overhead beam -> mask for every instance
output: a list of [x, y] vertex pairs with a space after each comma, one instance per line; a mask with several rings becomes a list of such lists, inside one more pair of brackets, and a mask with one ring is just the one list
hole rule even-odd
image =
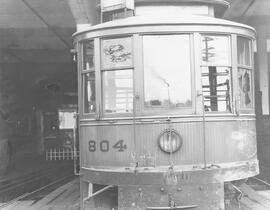
[[71, 49], [72, 47], [59, 33], [44, 19], [30, 4], [25, 0], [21, 0], [25, 5], [25, 6], [29, 8], [31, 12], [37, 16], [47, 27], [50, 31], [54, 33], [63, 43], [68, 49]]
[[242, 16], [242, 17], [246, 15], [246, 14], [249, 10], [254, 4], [256, 0], [252, 0], [248, 5], [244, 12], [243, 12], [241, 16]]

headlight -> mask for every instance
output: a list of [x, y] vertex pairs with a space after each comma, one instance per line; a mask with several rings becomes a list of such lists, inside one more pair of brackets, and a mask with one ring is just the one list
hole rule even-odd
[[177, 151], [181, 148], [182, 144], [182, 138], [175, 130], [171, 130], [167, 129], [165, 131], [161, 133], [158, 139], [158, 143], [161, 150], [167, 153], [173, 153]]

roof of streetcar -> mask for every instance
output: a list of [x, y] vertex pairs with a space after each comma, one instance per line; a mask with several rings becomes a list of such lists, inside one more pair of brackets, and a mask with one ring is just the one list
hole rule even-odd
[[250, 26], [243, 24], [235, 22], [217, 18], [207, 16], [199, 15], [175, 15], [171, 16], [169, 15], [165, 17], [166, 16], [150, 16], [145, 15], [141, 16], [134, 16], [122, 19], [115, 20], [99, 24], [89, 27], [84, 30], [77, 32], [72, 36], [75, 36], [86, 32], [97, 31], [106, 29], [121, 28], [139, 26], [143, 26], [166, 25], [209, 25], [224, 26], [228, 26], [248, 29], [254, 32], [255, 32], [255, 29]]

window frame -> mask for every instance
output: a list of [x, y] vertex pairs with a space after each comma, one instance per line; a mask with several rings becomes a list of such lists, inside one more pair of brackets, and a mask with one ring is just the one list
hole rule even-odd
[[[138, 44], [140, 47], [140, 67], [139, 78], [140, 84], [139, 84], [141, 87], [139, 93], [139, 105], [140, 115], [143, 116], [178, 116], [191, 115], [196, 114], [195, 111], [196, 103], [197, 103], [195, 95], [195, 70], [194, 43], [194, 32], [178, 32], [180, 33], [172, 32], [156, 33], [152, 32], [154, 33], [141, 33], [140, 36], [140, 43]], [[147, 108], [144, 103], [145, 101], [144, 77], [144, 61], [143, 63], [144, 58], [143, 53], [144, 55], [143, 48], [143, 37], [146, 36], [161, 36], [164, 35], [171, 36], [178, 35], [187, 35], [189, 40], [190, 72], [190, 84], [191, 92], [190, 90], [191, 102], [191, 106], [189, 107], [181, 107], [172, 109], [165, 107], [151, 107]]]
[[[217, 111], [209, 112], [205, 112], [206, 115], [233, 115], [244, 114], [249, 115], [255, 113], [255, 109], [254, 74], [254, 37], [246, 35], [233, 33], [204, 32], [192, 31], [177, 32], [173, 31], [156, 32], [152, 32], [132, 33], [112, 35], [107, 35], [95, 37], [90, 37], [77, 42], [77, 50], [80, 52], [78, 58], [78, 76], [79, 80], [78, 84], [79, 90], [79, 102], [80, 112], [82, 119], [97, 120], [107, 120], [122, 118], [130, 119], [132, 117], [137, 117], [141, 118], [150, 117], [163, 117], [167, 116], [180, 117], [200, 115], [203, 113], [203, 104], [199, 93], [202, 93], [202, 86], [201, 82], [202, 72], [202, 67], [214, 66], [221, 67], [226, 67], [230, 69], [230, 93], [231, 112], [221, 112]], [[180, 107], [175, 109], [163, 108], [145, 108], [144, 103], [144, 91], [143, 37], [146, 35], [189, 35], [190, 57], [191, 96], [192, 104], [191, 108], [186, 108]], [[104, 110], [105, 105], [104, 103], [102, 86], [103, 80], [101, 74], [105, 71], [127, 70], [132, 68], [133, 88], [133, 112], [129, 113], [105, 113]], [[101, 65], [101, 60], [102, 40], [118, 38], [122, 38], [123, 37], [131, 37], [131, 45], [132, 61], [130, 66], [112, 68], [108, 69], [103, 69]], [[92, 71], [90, 70], [83, 69], [83, 43], [94, 40], [94, 63], [96, 94], [96, 113], [84, 113], [84, 75]], [[206, 65], [202, 61], [202, 35], [215, 36], [227, 36], [229, 40], [228, 52], [229, 50], [229, 61], [228, 65], [219, 64], [211, 65]], [[237, 76], [239, 68], [242, 68], [251, 70], [252, 108], [241, 108], [238, 100], [239, 98], [238, 81]], [[251, 66], [239, 65], [238, 62], [237, 38], [238, 36], [246, 38], [251, 41]]]
[[[98, 53], [100, 60], [99, 66], [100, 84], [100, 101], [99, 105], [100, 113], [101, 118], [107, 118], [126, 117], [130, 117], [134, 115], [134, 96], [133, 98], [132, 107], [132, 112], [126, 113], [106, 113], [105, 110], [105, 99], [103, 83], [103, 72], [110, 71], [119, 71], [132, 70], [132, 85], [133, 97], [134, 95], [134, 83], [135, 85], [134, 76], [135, 69], [134, 66], [134, 44], [135, 46], [134, 39], [134, 34], [127, 34], [123, 35], [114, 35], [102, 37], [99, 40], [99, 55]], [[103, 56], [102, 54], [103, 44], [103, 40], [108, 40], [124, 38], [128, 38], [129, 36], [131, 40], [131, 65], [117, 67], [107, 68], [103, 68], [102, 63]]]
[[[85, 39], [79, 42], [79, 48], [81, 56], [79, 59], [80, 71], [80, 75], [79, 79], [80, 83], [79, 86], [81, 94], [80, 98], [81, 98], [80, 102], [82, 103], [80, 105], [81, 109], [81, 113], [83, 117], [81, 118], [97, 118], [98, 114], [99, 116], [99, 112], [98, 97], [98, 88], [97, 81], [98, 83], [97, 71], [98, 73], [97, 66], [98, 56], [95, 56], [98, 49], [97, 48], [97, 43], [96, 45], [97, 39], [95, 38], [91, 38], [89, 39]], [[94, 72], [95, 76], [95, 112], [85, 112], [85, 84], [85, 77], [88, 73], [92, 73], [90, 72]], [[89, 41], [93, 41], [94, 47], [94, 67], [88, 70], [83, 68], [84, 66], [84, 43], [88, 42]]]
[[[254, 47], [253, 45], [254, 41], [255, 40], [250, 37], [249, 37], [242, 35], [236, 35], [236, 48], [235, 46], [236, 52], [236, 72], [237, 94], [236, 98], [237, 108], [240, 114], [254, 114], [255, 112], [255, 94], [254, 75]], [[241, 106], [241, 102], [239, 89], [238, 72], [241, 68], [242, 69], [250, 71], [251, 79], [250, 77], [251, 93], [251, 97], [250, 97], [252, 101], [251, 106], [250, 108], [244, 107]], [[241, 64], [238, 63], [238, 37], [246, 39], [249, 41], [250, 41], [250, 66]]]
[[[234, 113], [234, 79], [235, 81], [233, 58], [233, 39], [232, 34], [224, 33], [218, 33], [215, 32], [211, 33], [200, 33], [200, 54], [200, 69], [201, 87], [202, 98], [202, 102], [201, 106], [205, 115], [233, 115]], [[203, 89], [202, 72], [202, 68], [205, 67], [222, 67], [229, 68], [230, 70], [229, 74], [230, 80], [229, 87], [230, 85], [230, 96], [231, 112], [227, 111], [211, 111], [209, 112], [204, 110], [204, 100]], [[203, 46], [202, 37], [204, 36], [224, 36], [228, 37], [228, 54], [229, 52], [228, 59], [229, 59], [227, 65], [225, 65], [225, 63], [220, 64], [216, 63], [211, 63], [207, 64], [206, 62], [203, 62], [203, 53], [202, 55]]]
[[[86, 72], [96, 71], [95, 70], [95, 46], [94, 39], [85, 39], [87, 40], [83, 40], [80, 42], [81, 46], [81, 55], [82, 55], [81, 59], [82, 65], [81, 64], [82, 74]], [[84, 69], [84, 47], [85, 45], [83, 44], [90, 41], [93, 41], [93, 52], [94, 60], [93, 58], [94, 62], [93, 67], [89, 69]]]

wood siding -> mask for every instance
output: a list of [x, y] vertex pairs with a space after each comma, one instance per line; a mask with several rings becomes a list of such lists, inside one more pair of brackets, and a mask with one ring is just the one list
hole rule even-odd
[[[146, 123], [136, 124], [135, 129], [132, 124], [126, 124], [90, 125], [84, 124], [80, 129], [82, 167], [96, 167], [100, 168], [107, 167], [127, 167], [134, 166], [136, 161], [141, 163], [146, 159], [146, 165], [164, 166], [170, 164], [170, 155], [161, 151], [158, 145], [158, 137], [169, 125], [165, 123]], [[255, 120], [228, 120], [226, 121], [207, 121], [205, 126], [206, 130], [206, 139], [205, 147], [207, 163], [212, 164], [225, 163], [249, 160], [256, 158], [256, 141]], [[203, 126], [201, 121], [185, 122], [177, 121], [179, 122], [173, 122], [171, 127], [179, 133], [183, 139], [183, 144], [180, 150], [172, 155], [174, 165], [188, 164], [193, 165], [203, 164], [204, 158]], [[112, 146], [119, 140], [123, 140], [127, 147], [124, 151], [120, 152]], [[109, 141], [109, 151], [100, 151], [100, 142], [105, 140]], [[89, 152], [89, 140], [96, 141], [96, 151]], [[134, 136], [134, 131], [137, 133]]]

